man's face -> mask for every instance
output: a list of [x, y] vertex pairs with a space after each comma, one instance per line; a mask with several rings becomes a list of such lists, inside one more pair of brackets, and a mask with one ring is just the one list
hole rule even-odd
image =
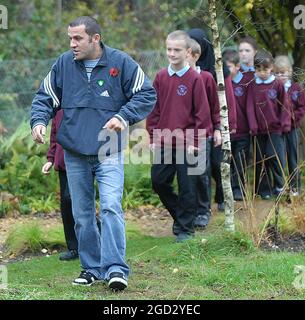
[[240, 62], [249, 66], [251, 66], [253, 65], [254, 57], [256, 53], [256, 51], [249, 43], [243, 42], [239, 44], [239, 52]]
[[86, 33], [84, 24], [79, 26], [71, 27], [69, 25], [68, 30], [68, 34], [70, 41], [70, 47], [74, 54], [75, 60], [93, 59], [92, 57], [94, 54], [96, 49], [95, 44], [96, 43], [92, 41], [92, 37], [91, 37]]
[[168, 60], [172, 67], [177, 69], [177, 70], [185, 65], [187, 57], [190, 55], [190, 49], [186, 49], [186, 44], [184, 40], [172, 40], [168, 39], [166, 42], [166, 47]]
[[226, 64], [230, 71], [230, 74], [232, 78], [233, 79], [237, 74], [240, 69], [240, 65], [239, 63], [235, 65], [234, 63], [227, 61], [226, 60]]
[[266, 67], [260, 66], [262, 67], [255, 68], [255, 72], [257, 76], [263, 80], [267, 80], [270, 76], [272, 72], [273, 67]]

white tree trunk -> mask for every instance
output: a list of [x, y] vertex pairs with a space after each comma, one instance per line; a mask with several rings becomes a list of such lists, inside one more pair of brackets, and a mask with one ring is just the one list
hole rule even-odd
[[218, 94], [220, 105], [221, 128], [223, 159], [221, 163], [221, 174], [223, 191], [224, 195], [225, 211], [225, 226], [226, 230], [231, 231], [235, 231], [234, 216], [234, 202], [232, 190], [231, 186], [230, 173], [231, 149], [229, 126], [228, 115], [228, 110], [225, 92], [225, 88], [224, 81], [222, 60], [220, 40], [218, 27], [217, 22], [216, 4], [216, 0], [209, 0], [209, 11], [211, 22], [211, 26], [213, 38], [213, 45], [215, 54], [216, 66], [215, 65], [217, 77]]

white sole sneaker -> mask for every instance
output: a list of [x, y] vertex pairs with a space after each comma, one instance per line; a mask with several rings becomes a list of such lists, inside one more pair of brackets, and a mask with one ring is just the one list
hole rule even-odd
[[109, 280], [108, 285], [109, 288], [114, 290], [116, 291], [120, 291], [126, 289], [128, 285], [127, 281], [121, 277], [114, 277]]

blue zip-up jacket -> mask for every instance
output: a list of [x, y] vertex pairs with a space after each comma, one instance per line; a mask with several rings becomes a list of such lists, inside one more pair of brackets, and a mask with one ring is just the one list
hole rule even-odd
[[115, 116], [125, 125], [131, 125], [146, 118], [153, 108], [156, 101], [156, 93], [150, 82], [140, 67], [132, 58], [122, 51], [109, 47], [101, 43], [103, 54], [93, 71], [89, 82], [83, 61], [75, 60], [71, 50], [64, 53], [59, 57], [42, 83], [32, 102], [31, 118], [30, 123], [32, 129], [40, 123], [46, 126], [59, 108], [63, 109], [63, 118], [57, 134], [57, 141], [63, 148], [76, 153], [87, 155], [97, 155], [104, 142], [98, 141], [98, 137], [103, 127], [108, 120]]

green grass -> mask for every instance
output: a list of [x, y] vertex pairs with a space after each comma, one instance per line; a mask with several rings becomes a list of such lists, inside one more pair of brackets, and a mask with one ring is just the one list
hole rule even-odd
[[41, 249], [46, 248], [53, 249], [51, 248], [65, 247], [65, 242], [63, 234], [63, 229], [62, 225], [58, 226], [54, 226], [51, 230], [46, 230], [43, 225], [36, 222], [29, 222], [25, 224], [18, 224], [11, 229], [5, 243], [7, 250], [7, 254], [12, 254], [17, 256], [26, 252], [35, 253], [40, 252]]
[[[305, 299], [305, 290], [301, 291], [296, 290], [292, 284], [295, 277], [294, 266], [305, 264], [305, 259], [303, 254], [283, 252], [262, 252], [255, 248], [248, 236], [239, 232], [232, 234], [225, 233], [220, 226], [205, 234], [199, 234], [195, 239], [183, 244], [176, 244], [173, 237], [155, 238], [141, 234], [136, 225], [127, 224], [127, 258], [132, 270], [129, 280], [129, 286], [126, 291], [119, 293], [114, 293], [108, 290], [106, 284], [100, 283], [88, 288], [75, 287], [70, 284], [73, 279], [80, 272], [79, 261], [65, 262], [58, 261], [58, 255], [53, 255], [49, 257], [35, 257], [28, 261], [24, 261], [8, 264], [8, 289], [0, 291], [0, 299], [73, 299], [108, 300], [125, 299], [129, 300], [142, 299], [159, 299], [163, 300], [172, 299], [189, 299], [193, 300], [218, 299]], [[202, 241], [203, 236], [208, 241]]]

